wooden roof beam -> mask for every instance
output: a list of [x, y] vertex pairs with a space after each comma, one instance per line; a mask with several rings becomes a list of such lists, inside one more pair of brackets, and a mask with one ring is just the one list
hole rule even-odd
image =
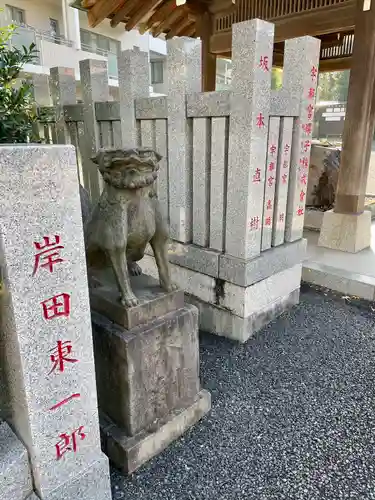
[[185, 29], [186, 30], [181, 31], [180, 36], [192, 37], [196, 32], [196, 27], [195, 22], [194, 24]]
[[176, 7], [176, 0], [167, 0], [150, 18], [147, 22], [146, 25], [146, 30], [150, 29], [152, 28], [154, 24], [162, 22], [164, 18], [172, 12]]
[[95, 4], [88, 10], [88, 23], [91, 28], [95, 27], [99, 24], [105, 19], [113, 12], [123, 5], [124, 0], [97, 0]]
[[185, 17], [185, 16], [177, 22], [171, 27], [171, 29], [166, 36], [166, 39], [170, 39], [174, 37], [175, 36], [177, 36], [187, 28], [193, 23], [195, 23], [195, 19], [189, 14]]
[[126, 24], [125, 27], [126, 30], [129, 31], [135, 27], [147, 14], [160, 4], [163, 0], [144, 0], [143, 2], [137, 10], [136, 12], [129, 20]]
[[112, 27], [116, 27], [119, 23], [125, 20], [125, 19], [138, 4], [140, 0], [127, 0], [123, 5], [115, 14], [111, 21], [111, 25]]
[[153, 37], [157, 37], [163, 32], [176, 22], [180, 17], [187, 13], [185, 6], [186, 5], [184, 5], [174, 9], [153, 31]]

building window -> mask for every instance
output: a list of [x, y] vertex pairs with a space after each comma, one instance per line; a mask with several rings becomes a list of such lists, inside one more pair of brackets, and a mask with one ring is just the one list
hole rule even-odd
[[151, 61], [151, 84], [162, 84], [164, 80], [163, 77], [163, 61]]
[[90, 52], [97, 53], [102, 55], [106, 55], [109, 53], [117, 55], [119, 54], [121, 46], [120, 42], [114, 39], [95, 33], [85, 30], [80, 30], [82, 50]]
[[25, 11], [16, 7], [14, 7], [10, 5], [6, 5], [6, 6], [8, 17], [11, 21], [18, 25], [25, 24]]
[[50, 19], [50, 32], [53, 38], [58, 38], [60, 35], [59, 23], [58, 20], [51, 18]]

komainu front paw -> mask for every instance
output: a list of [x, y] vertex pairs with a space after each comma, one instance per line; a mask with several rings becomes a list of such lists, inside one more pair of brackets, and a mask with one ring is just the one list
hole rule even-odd
[[135, 262], [131, 262], [128, 264], [129, 274], [132, 276], [137, 276], [142, 275], [142, 270], [140, 266]]
[[179, 289], [179, 286], [174, 283], [161, 283], [161, 286], [165, 291], [170, 292], [175, 291]]
[[124, 307], [128, 308], [137, 306], [139, 303], [138, 299], [136, 298], [134, 294], [130, 294], [121, 298], [121, 303]]

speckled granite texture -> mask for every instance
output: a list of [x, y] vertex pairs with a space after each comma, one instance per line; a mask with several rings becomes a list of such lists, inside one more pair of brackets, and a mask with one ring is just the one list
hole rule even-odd
[[339, 296], [303, 287], [301, 303], [272, 322], [244, 345], [210, 335], [203, 335], [201, 341], [201, 370], [203, 386], [211, 392], [213, 399], [212, 412], [180, 440], [130, 478], [124, 479], [114, 470], [112, 474], [113, 499], [156, 500], [366, 500], [375, 498], [374, 414], [375, 370], [375, 317], [370, 305], [358, 308]]

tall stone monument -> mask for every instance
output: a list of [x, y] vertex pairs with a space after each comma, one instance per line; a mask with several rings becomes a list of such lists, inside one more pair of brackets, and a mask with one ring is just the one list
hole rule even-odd
[[[51, 500], [69, 499], [92, 500], [107, 500], [111, 498], [108, 459], [101, 453], [89, 302], [81, 211], [75, 152], [72, 146], [8, 145], [0, 147], [0, 182], [3, 187], [0, 202], [0, 227], [3, 285], [2, 290], [0, 331], [2, 364], [2, 416], [10, 425], [27, 449], [34, 488], [40, 499]], [[15, 441], [7, 427], [0, 426], [0, 461], [7, 458], [1, 451], [5, 442]], [[8, 495], [6, 499], [23, 500], [29, 484], [25, 478], [17, 494]], [[2, 480], [0, 498], [7, 486]], [[27, 473], [24, 466], [21, 477]]]
[[[112, 461], [126, 473], [131, 473], [181, 435], [210, 410], [210, 394], [199, 386], [198, 311], [193, 305], [184, 305], [184, 293], [171, 282], [167, 254], [168, 233], [154, 188], [160, 156], [150, 148], [132, 148], [128, 149], [104, 149], [99, 151], [95, 159], [105, 183], [102, 195], [85, 228], [85, 234], [93, 324], [99, 403], [104, 450]], [[157, 264], [159, 281], [143, 275], [137, 261], [141, 260], [149, 242], [153, 250]]]

